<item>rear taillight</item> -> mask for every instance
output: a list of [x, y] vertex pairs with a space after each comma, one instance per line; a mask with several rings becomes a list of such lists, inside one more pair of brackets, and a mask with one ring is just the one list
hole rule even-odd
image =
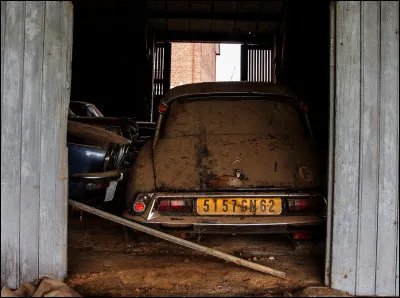
[[323, 208], [323, 205], [321, 204], [322, 200], [321, 198], [303, 198], [301, 199], [288, 199], [287, 201], [288, 211], [322, 211], [317, 209], [322, 208]]
[[183, 200], [172, 200], [171, 203], [171, 210], [174, 211], [184, 211], [186, 207], [185, 201]]
[[133, 209], [134, 211], [140, 213], [138, 212], [143, 212], [145, 209], [146, 205], [142, 202], [135, 202], [133, 206]]
[[166, 113], [168, 109], [167, 105], [166, 105], [162, 103], [160, 105], [159, 103], [158, 110], [160, 114], [162, 114]]
[[161, 200], [159, 203], [159, 211], [185, 211], [186, 209], [186, 204], [185, 200]]
[[309, 108], [309, 106], [305, 103], [301, 103], [300, 106], [301, 110], [304, 110], [302, 111], [307, 112]]
[[169, 211], [170, 209], [170, 201], [168, 200], [162, 200], [161, 202], [160, 200], [159, 206], [159, 210], [162, 211]]
[[135, 200], [132, 206], [132, 211], [135, 213], [140, 213], [138, 214], [144, 213], [147, 207], [148, 205], [149, 207], [153, 194], [154, 193], [141, 193], [137, 195]]
[[293, 234], [293, 239], [298, 240], [308, 240], [312, 239], [312, 232], [310, 231], [300, 231], [302, 232], [297, 232]]

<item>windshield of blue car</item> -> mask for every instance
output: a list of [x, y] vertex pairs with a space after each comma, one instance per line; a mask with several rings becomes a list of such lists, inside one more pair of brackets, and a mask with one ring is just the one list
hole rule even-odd
[[248, 99], [214, 98], [210, 97], [206, 99], [186, 101], [177, 101], [171, 104], [170, 110], [165, 122], [164, 128], [160, 135], [161, 138], [174, 138], [188, 136], [194, 136], [203, 134], [208, 135], [274, 135], [303, 136], [305, 132], [305, 127], [299, 113], [294, 107], [287, 103], [266, 99]]
[[98, 110], [96, 106], [92, 105], [90, 105], [89, 104], [88, 109], [92, 115], [90, 116], [97, 117], [104, 117], [104, 115]]

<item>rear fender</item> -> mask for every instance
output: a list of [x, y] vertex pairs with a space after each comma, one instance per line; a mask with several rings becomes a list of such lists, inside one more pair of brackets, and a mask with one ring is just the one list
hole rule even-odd
[[133, 166], [130, 174], [127, 188], [126, 201], [126, 205], [129, 210], [132, 206], [134, 199], [138, 193], [149, 192], [154, 192], [155, 188], [155, 179], [153, 165], [153, 153], [152, 148], [153, 138], [150, 138], [145, 144], [140, 151]]

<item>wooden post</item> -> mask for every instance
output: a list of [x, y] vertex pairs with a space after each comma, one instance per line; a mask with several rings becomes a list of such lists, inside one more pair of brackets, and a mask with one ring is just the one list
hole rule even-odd
[[66, 275], [67, 265], [67, 160], [66, 133], [70, 86], [70, 70], [72, 47], [72, 3], [67, 1], [1, 1], [1, 8], [1, 60], [2, 64], [1, 81], [1, 262], [1, 285], [11, 288], [16, 288], [22, 283], [31, 281], [44, 276], [60, 279]]
[[232, 262], [238, 265], [250, 268], [254, 270], [272, 275], [278, 277], [282, 278], [286, 278], [286, 274], [283, 272], [239, 258], [198, 244], [173, 236], [151, 228], [142, 225], [108, 213], [86, 205], [72, 200], [68, 200], [69, 205], [90, 213], [99, 216], [103, 218], [137, 230], [151, 235], [160, 238], [201, 252], [210, 255], [220, 258], [227, 261]]

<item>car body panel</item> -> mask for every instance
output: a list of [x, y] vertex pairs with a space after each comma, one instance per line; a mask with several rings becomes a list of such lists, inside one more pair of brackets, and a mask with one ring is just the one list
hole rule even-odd
[[126, 206], [132, 206], [133, 199], [136, 193], [144, 193], [149, 192], [155, 189], [155, 183], [153, 167], [152, 139], [149, 139], [145, 144], [139, 154], [135, 161], [130, 173], [130, 178], [127, 186], [126, 197]]
[[67, 145], [68, 149], [68, 162], [69, 176], [78, 173], [84, 173], [97, 172], [103, 168], [105, 156], [106, 151], [102, 148], [98, 148], [93, 146], [89, 146], [81, 144], [69, 143], [68, 141]]
[[[142, 149], [135, 163], [142, 166], [133, 169], [127, 191], [125, 218], [154, 226], [196, 229], [201, 232], [205, 226], [220, 229], [227, 226], [241, 228], [245, 227], [250, 231], [254, 226], [266, 228], [265, 232], [283, 232], [308, 226], [324, 224], [323, 212], [312, 213], [327, 202], [318, 191], [320, 185], [319, 176], [318, 149], [313, 140], [304, 105], [293, 92], [280, 85], [248, 82], [215, 82], [185, 85], [171, 89], [159, 103], [166, 107], [166, 111], [160, 114], [152, 146], [148, 143]], [[273, 198], [282, 203], [280, 211], [275, 214], [231, 214], [224, 216], [210, 214], [200, 215], [196, 208], [199, 198], [207, 198], [211, 196], [218, 200], [231, 197], [240, 198], [251, 196], [260, 202], [262, 197]], [[182, 204], [186, 207], [176, 213], [171, 208], [171, 214], [162, 213], [161, 203], [172, 204], [172, 202]], [[136, 201], [146, 206], [145, 211], [137, 211], [133, 206]], [[297, 204], [301, 204], [301, 212], [297, 214]]]
[[[67, 143], [68, 149], [69, 181], [69, 198], [90, 203], [102, 202], [106, 199], [110, 200], [114, 197], [115, 183], [121, 179], [121, 173], [114, 168], [109, 171], [105, 170], [106, 166], [105, 162], [107, 152], [112, 148], [116, 155], [118, 160], [123, 160], [126, 153], [126, 146], [129, 146], [130, 141], [116, 134], [94, 126], [72, 121], [68, 121]], [[114, 182], [112, 191], [107, 191], [111, 182]], [[121, 163], [117, 160], [116, 165]]]
[[[202, 190], [213, 189], [270, 187], [291, 189], [302, 188], [313, 188], [319, 185], [318, 164], [315, 158], [316, 149], [304, 129], [297, 111], [290, 105], [284, 103], [268, 101], [270, 98], [254, 100], [243, 98], [233, 100], [219, 99], [210, 96], [208, 100], [194, 98], [189, 102], [174, 102], [171, 106], [169, 115], [154, 151], [154, 165], [157, 190], [163, 189], [178, 190]], [[303, 176], [305, 170], [309, 176]]]
[[94, 126], [74, 121], [68, 120], [68, 128], [67, 137], [69, 142], [79, 144], [85, 144], [91, 146], [96, 146], [105, 150], [110, 143], [114, 143], [120, 145], [127, 144], [131, 142], [123, 137], [116, 134]]

